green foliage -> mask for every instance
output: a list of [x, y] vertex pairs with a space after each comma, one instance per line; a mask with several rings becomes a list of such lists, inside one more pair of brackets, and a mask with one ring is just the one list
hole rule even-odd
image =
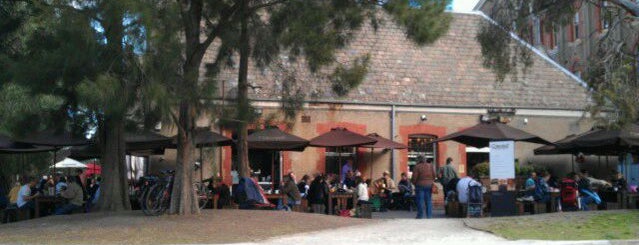
[[40, 118], [50, 113], [54, 113], [64, 102], [63, 98], [48, 94], [33, 94], [26, 87], [13, 83], [8, 83], [0, 87], [0, 118], [2, 122], [0, 125], [0, 132], [17, 135], [25, 133], [26, 130], [31, 130], [38, 129], [35, 122], [39, 122]]
[[472, 173], [477, 175], [481, 177], [488, 176], [490, 175], [490, 171], [489, 164], [488, 162], [484, 162], [482, 163], [477, 164], [471, 169]]
[[[406, 28], [406, 33], [407, 37], [419, 45], [429, 44], [435, 41], [448, 30], [452, 16], [444, 11], [446, 7], [450, 2], [449, 0], [436, 1], [430, 0], [398, 0], [394, 1], [390, 1], [382, 7], [392, 15], [397, 23]], [[416, 4], [420, 7], [415, 7]]]
[[370, 60], [370, 56], [366, 55], [366, 56], [358, 58], [352, 62], [351, 67], [346, 67], [340, 64], [338, 66], [330, 77], [333, 92], [335, 92], [339, 96], [343, 96], [347, 95], [350, 90], [356, 88], [364, 79], [368, 71], [368, 65]]

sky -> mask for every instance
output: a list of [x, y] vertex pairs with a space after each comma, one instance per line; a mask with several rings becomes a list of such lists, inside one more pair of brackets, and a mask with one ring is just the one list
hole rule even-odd
[[472, 11], [473, 7], [477, 4], [479, 0], [454, 0], [452, 5], [454, 13], [455, 12], [467, 12]]

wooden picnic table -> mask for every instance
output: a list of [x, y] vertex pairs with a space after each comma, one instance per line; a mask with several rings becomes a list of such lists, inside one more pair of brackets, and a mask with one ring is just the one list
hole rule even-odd
[[[265, 197], [273, 204], [277, 205], [279, 201], [280, 200], [281, 200], [283, 205], [284, 205], [288, 204], [286, 203], [287, 199], [286, 195], [282, 193], [278, 193], [278, 194], [273, 193], [271, 194], [265, 194]], [[271, 200], [275, 200], [277, 202], [271, 202]]]
[[66, 200], [65, 198], [57, 196], [43, 195], [45, 196], [38, 196], [34, 199], [35, 205], [35, 215], [34, 213], [35, 218], [36, 218], [40, 217], [40, 213], [41, 207], [45, 205], [49, 206], [53, 206], [56, 204], [61, 204], [65, 202]]
[[348, 200], [351, 199], [352, 207], [356, 207], [356, 196], [354, 192], [353, 193], [343, 192], [331, 192], [328, 196], [328, 208], [329, 214], [335, 214], [335, 211], [333, 205], [333, 199], [336, 199], [336, 202], [335, 209], [338, 210], [346, 209], [348, 206]]

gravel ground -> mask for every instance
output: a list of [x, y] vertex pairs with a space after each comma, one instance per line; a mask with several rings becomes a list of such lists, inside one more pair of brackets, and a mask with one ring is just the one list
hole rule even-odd
[[135, 211], [119, 213], [102, 213], [80, 214], [65, 216], [52, 216], [9, 224], [0, 225], [0, 244], [164, 244], [187, 243], [222, 243], [255, 242], [274, 237], [290, 234], [379, 222], [374, 220], [353, 219], [322, 215], [290, 212], [274, 211], [221, 210], [205, 210], [201, 216], [164, 216], [154, 217], [144, 216], [141, 211]]

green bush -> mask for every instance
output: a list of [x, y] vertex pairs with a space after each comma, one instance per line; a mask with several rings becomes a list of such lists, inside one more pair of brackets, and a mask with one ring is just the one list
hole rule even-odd
[[477, 164], [471, 169], [472, 173], [476, 174], [481, 177], [488, 176], [489, 176], [489, 170], [490, 170], [488, 162], [484, 162], [482, 163]]

